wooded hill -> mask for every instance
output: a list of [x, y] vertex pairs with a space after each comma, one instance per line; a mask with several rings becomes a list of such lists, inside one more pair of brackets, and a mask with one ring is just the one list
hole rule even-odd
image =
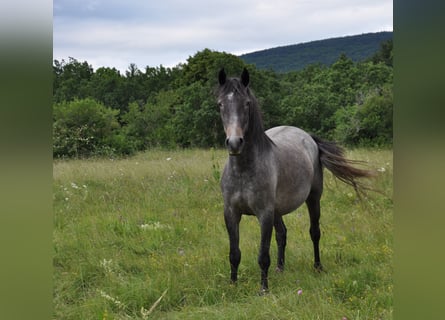
[[302, 70], [307, 66], [313, 64], [320, 63], [327, 66], [331, 65], [338, 59], [341, 54], [344, 54], [355, 62], [359, 62], [368, 59], [378, 51], [381, 43], [393, 39], [393, 32], [379, 32], [377, 33], [369, 33], [358, 35], [334, 38], [272, 48], [241, 55], [240, 58], [245, 62], [249, 64], [253, 64], [259, 69], [268, 69], [281, 73]]

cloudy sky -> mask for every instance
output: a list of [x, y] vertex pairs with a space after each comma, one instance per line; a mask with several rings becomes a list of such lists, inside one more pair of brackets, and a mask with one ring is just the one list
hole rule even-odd
[[161, 65], [171, 67], [186, 61], [188, 57], [205, 48], [232, 53], [236, 55], [283, 45], [294, 44], [327, 38], [373, 32], [393, 30], [393, 9], [391, 0], [229, 0], [213, 2], [206, 0], [53, 0], [53, 58], [59, 60], [72, 57], [80, 61], [86, 61], [96, 69], [101, 66], [114, 67], [122, 71], [126, 70], [130, 63], [135, 63], [141, 70], [148, 66], [155, 67]]

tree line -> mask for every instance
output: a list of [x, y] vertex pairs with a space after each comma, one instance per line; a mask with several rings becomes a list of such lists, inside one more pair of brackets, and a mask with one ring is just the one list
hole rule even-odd
[[68, 61], [53, 61], [53, 157], [78, 157], [127, 155], [154, 147], [174, 148], [179, 147], [221, 147], [224, 141], [224, 135], [215, 98], [218, 72], [223, 66], [228, 74], [238, 76], [243, 67], [248, 67], [251, 77], [251, 87], [260, 103], [266, 128], [281, 125], [297, 126], [322, 138], [334, 140], [349, 146], [383, 146], [392, 144], [393, 75], [392, 60], [392, 48], [386, 43], [375, 55], [366, 61], [354, 62], [343, 53], [330, 67], [315, 63], [302, 70], [279, 74], [272, 71], [259, 70], [253, 65], [248, 65], [235, 55], [205, 49], [192, 56], [184, 63], [171, 68], [146, 66], [142, 71], [132, 63], [123, 75], [116, 68], [102, 67], [94, 70], [86, 61], [82, 62], [70, 57]]

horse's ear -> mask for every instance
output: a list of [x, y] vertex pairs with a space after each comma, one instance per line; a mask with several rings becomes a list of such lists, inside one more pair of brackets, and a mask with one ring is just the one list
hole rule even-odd
[[218, 80], [219, 78], [219, 83], [220, 85], [224, 85], [226, 81], [226, 74], [224, 68], [223, 68], [219, 71]]
[[249, 83], [249, 73], [247, 69], [245, 68], [244, 68], [242, 73], [241, 76], [241, 81], [244, 86], [247, 87]]

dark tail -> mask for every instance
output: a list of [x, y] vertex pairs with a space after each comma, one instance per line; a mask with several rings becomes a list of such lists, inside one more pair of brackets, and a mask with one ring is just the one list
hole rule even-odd
[[353, 164], [364, 164], [364, 161], [351, 160], [344, 157], [344, 149], [337, 144], [338, 143], [323, 140], [315, 136], [311, 136], [317, 144], [319, 149], [319, 157], [322, 165], [334, 174], [334, 176], [343, 182], [353, 187], [360, 199], [364, 190], [374, 190], [366, 186], [361, 182], [356, 180], [358, 178], [368, 178], [373, 177], [377, 174], [374, 171], [361, 169], [354, 167]]

